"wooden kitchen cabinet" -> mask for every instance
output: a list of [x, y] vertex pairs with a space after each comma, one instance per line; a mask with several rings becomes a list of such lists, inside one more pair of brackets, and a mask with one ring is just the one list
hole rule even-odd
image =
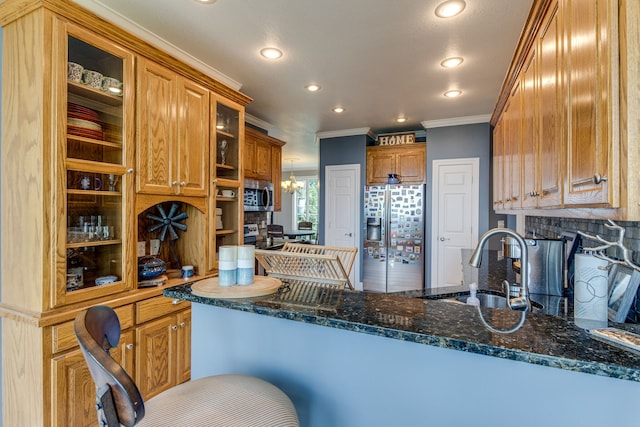
[[564, 197], [564, 206], [583, 205], [614, 207], [618, 205], [618, 173], [612, 166], [612, 156], [618, 152], [618, 136], [614, 129], [613, 115], [616, 110], [617, 90], [613, 80], [613, 72], [617, 70], [617, 54], [613, 53], [614, 40], [616, 36], [612, 27], [616, 25], [618, 11], [610, 0], [562, 0], [566, 46], [564, 46], [565, 82], [564, 98], [567, 117], [567, 152]]
[[[528, 214], [599, 217], [629, 219], [638, 216], [637, 200], [625, 188], [635, 181], [622, 184], [620, 180], [628, 169], [628, 157], [636, 155], [632, 145], [621, 145], [620, 139], [628, 136], [628, 129], [619, 127], [618, 114], [628, 106], [623, 100], [625, 92], [631, 90], [633, 77], [620, 73], [619, 64], [629, 67], [626, 61], [620, 62], [618, 56], [629, 58], [628, 51], [637, 49], [626, 43], [626, 37], [634, 27], [618, 27], [633, 6], [625, 1], [619, 3], [602, 0], [554, 0], [546, 2], [533, 2], [532, 21], [528, 23], [510, 70], [513, 76], [507, 79], [492, 120], [495, 127], [504, 118], [505, 148], [514, 141], [520, 141], [523, 150], [520, 158], [523, 165], [535, 165], [534, 172], [523, 166], [519, 176], [523, 186], [521, 206], [505, 203], [502, 210], [506, 213], [525, 209]], [[520, 111], [515, 115], [512, 104], [516, 93], [520, 94]], [[514, 185], [508, 179], [518, 179], [507, 167], [504, 185]]]
[[492, 175], [493, 181], [493, 206], [494, 210], [503, 210], [504, 202], [503, 188], [505, 183], [504, 172], [504, 117], [501, 116], [494, 128], [493, 135]]
[[190, 378], [190, 342], [191, 320], [189, 304], [182, 301], [178, 302], [170, 298], [159, 296], [136, 304], [136, 320], [139, 325], [136, 329], [136, 368], [135, 381], [144, 399], [148, 399]]
[[273, 199], [274, 211], [278, 212], [282, 210], [282, 191], [281, 187], [282, 177], [282, 145], [271, 145], [272, 175], [272, 180], [274, 191], [273, 195]]
[[244, 163], [244, 174], [245, 178], [250, 178], [267, 181], [271, 181], [272, 177], [272, 161], [271, 144], [264, 138], [269, 136], [251, 128], [247, 127], [245, 130]]
[[[74, 320], [71, 320], [47, 329], [47, 335], [52, 342], [51, 374], [52, 420], [54, 425], [75, 427], [94, 425], [97, 418], [95, 406], [95, 387], [83, 355], [78, 346], [73, 329]], [[118, 345], [109, 352], [115, 360], [126, 370], [129, 375], [133, 375], [134, 369], [134, 355], [135, 345], [133, 328], [133, 308], [131, 304], [114, 309], [120, 321], [122, 333]]]
[[419, 184], [425, 182], [426, 157], [426, 143], [416, 143], [414, 144], [392, 146], [377, 146], [367, 147], [367, 185], [386, 184], [388, 179], [388, 175], [393, 173], [398, 174], [401, 183], [406, 184]]
[[[27, 8], [22, 0], [0, 1], [0, 25], [2, 29], [2, 94], [12, 94], [3, 98], [0, 156], [2, 211], [4, 241], [11, 241], [11, 250], [1, 250], [2, 280], [0, 311], [2, 318], [3, 383], [11, 391], [3, 394], [2, 424], [9, 426], [49, 426], [96, 425], [95, 392], [72, 331], [72, 322], [78, 312], [98, 303], [120, 308], [160, 295], [163, 288], [137, 288], [136, 239], [139, 235], [138, 214], [160, 203], [180, 203], [189, 215], [189, 236], [178, 240], [176, 247], [183, 260], [206, 268], [208, 230], [206, 220], [216, 212], [210, 210], [210, 146], [216, 139], [211, 133], [211, 97], [233, 106], [237, 123], [235, 171], [222, 178], [241, 189], [244, 109], [250, 98], [180, 61], [68, 0], [31, 0]], [[113, 351], [135, 379], [138, 364], [135, 317], [117, 312], [123, 324], [122, 348]], [[69, 61], [117, 80], [103, 90], [68, 78]], [[184, 332], [169, 355], [177, 367], [173, 375], [177, 382], [189, 377], [189, 337]], [[171, 316], [182, 331], [190, 327], [187, 304], [176, 311], [165, 311], [158, 317]], [[95, 280], [102, 276], [116, 276], [110, 284]], [[242, 207], [236, 201], [236, 219], [241, 223]], [[152, 354], [150, 361], [167, 356]], [[167, 145], [155, 145], [158, 139], [167, 141]], [[142, 192], [136, 195], [136, 185], [142, 185]], [[171, 186], [172, 180], [186, 185]], [[215, 168], [221, 176], [223, 168]]]
[[138, 60], [137, 112], [137, 167], [138, 171], [137, 192], [144, 193], [166, 195], [198, 196], [203, 197], [207, 195], [209, 170], [209, 91], [204, 87], [179, 75], [168, 69], [144, 58]]
[[566, 142], [564, 138], [564, 117], [562, 105], [562, 29], [559, 14], [559, 8], [558, 1], [553, 1], [542, 24], [540, 32], [536, 39], [536, 43], [538, 51], [538, 64], [536, 83], [538, 89], [535, 100], [538, 108], [539, 118], [537, 122], [538, 136], [537, 140], [538, 146], [536, 158], [538, 175], [536, 188], [534, 192], [538, 208], [562, 206], [562, 196], [563, 180], [562, 175], [565, 153]]

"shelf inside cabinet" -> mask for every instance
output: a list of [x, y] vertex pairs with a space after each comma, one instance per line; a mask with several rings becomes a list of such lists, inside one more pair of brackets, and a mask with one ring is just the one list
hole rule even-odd
[[67, 243], [67, 248], [77, 248], [90, 247], [103, 246], [120, 244], [123, 242], [117, 238], [113, 240], [103, 240], [87, 241], [79, 242]]
[[68, 81], [68, 90], [69, 92], [88, 99], [108, 105], [113, 106], [121, 106], [123, 102], [122, 96], [112, 95], [106, 92], [96, 89], [90, 87], [81, 83], [74, 82], [72, 81]]
[[72, 195], [87, 195], [102, 196], [121, 197], [122, 193], [119, 191], [97, 190], [67, 189], [67, 194]]
[[230, 235], [236, 232], [236, 230], [220, 229], [215, 231], [217, 232], [216, 233], [217, 237], [221, 237], [226, 235]]
[[122, 150], [122, 143], [117, 143], [101, 140], [69, 134], [68, 133], [67, 138], [68, 141], [74, 141], [89, 144], [93, 144], [117, 150]]
[[218, 187], [240, 187], [240, 181], [233, 179], [218, 177], [216, 183]]
[[225, 130], [216, 129], [216, 133], [220, 136], [223, 136], [229, 138], [235, 138], [235, 135], [229, 132], [223, 131]]

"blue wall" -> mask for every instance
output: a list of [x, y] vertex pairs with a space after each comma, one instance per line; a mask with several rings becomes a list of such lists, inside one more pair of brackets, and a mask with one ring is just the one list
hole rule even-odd
[[[497, 221], [490, 204], [492, 197], [491, 190], [492, 186], [491, 173], [491, 128], [489, 123], [474, 124], [427, 129], [427, 160], [426, 199], [426, 212], [430, 213], [432, 209], [432, 187], [433, 181], [432, 170], [433, 160], [479, 157], [479, 177], [480, 181], [478, 231], [478, 237], [490, 228], [496, 227]], [[432, 234], [431, 225], [431, 217], [426, 219], [425, 245], [425, 251], [428, 255], [431, 251]], [[426, 256], [426, 285], [430, 286], [431, 274], [431, 256]]]
[[[489, 123], [481, 123], [428, 129], [426, 133], [427, 152], [426, 169], [427, 173], [426, 188], [426, 212], [431, 212], [432, 182], [432, 160], [479, 157], [480, 161], [479, 228], [479, 235], [496, 226], [497, 218], [491, 206], [492, 195], [491, 170], [491, 128]], [[364, 186], [366, 182], [366, 146], [373, 142], [368, 136], [357, 136], [339, 137], [320, 140], [320, 182], [324, 184], [324, 167], [330, 165], [353, 164], [357, 163], [361, 165], [361, 181]], [[324, 209], [325, 205], [324, 192], [320, 193], [320, 244], [324, 244]], [[425, 251], [429, 255], [431, 243], [431, 219], [429, 215], [425, 221]], [[430, 286], [431, 257], [427, 254], [425, 269], [425, 286]], [[363, 210], [360, 214], [360, 224], [364, 223]]]

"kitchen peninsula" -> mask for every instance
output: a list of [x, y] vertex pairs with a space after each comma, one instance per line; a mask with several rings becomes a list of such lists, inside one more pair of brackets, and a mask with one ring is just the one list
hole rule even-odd
[[[519, 426], [605, 426], [637, 426], [637, 414], [633, 409], [640, 392], [640, 356], [593, 340], [569, 319], [530, 312], [522, 328], [511, 335], [493, 334], [483, 327], [474, 308], [445, 301], [349, 291], [343, 291], [328, 300], [307, 298], [301, 303], [283, 293], [259, 298], [231, 300], [198, 297], [192, 294], [189, 284], [164, 290], [166, 296], [192, 302], [192, 378], [227, 372], [245, 373], [265, 378], [283, 389], [293, 399], [303, 426], [412, 426], [511, 425], [516, 419]], [[495, 325], [505, 328], [518, 322], [518, 312], [486, 309], [485, 315]]]

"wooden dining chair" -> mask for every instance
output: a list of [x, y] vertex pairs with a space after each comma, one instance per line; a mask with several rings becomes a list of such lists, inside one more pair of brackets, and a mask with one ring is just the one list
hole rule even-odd
[[284, 238], [284, 227], [281, 225], [273, 224], [269, 224], [267, 227], [267, 233], [268, 237], [279, 238]]
[[[313, 223], [309, 221], [300, 221], [298, 224], [298, 230], [312, 230], [313, 228]], [[307, 241], [311, 243], [315, 243], [315, 234], [311, 234], [313, 235], [309, 235], [307, 239], [304, 239]]]
[[218, 375], [187, 382], [174, 387], [144, 402], [136, 385], [127, 373], [109, 354], [109, 350], [117, 345], [120, 337], [120, 323], [114, 310], [106, 306], [94, 306], [78, 314], [74, 323], [74, 330], [96, 387], [99, 426], [115, 427], [148, 426], [158, 427], [237, 426], [273, 427], [300, 426], [294, 406], [286, 394], [272, 384], [254, 377], [241, 375]]

